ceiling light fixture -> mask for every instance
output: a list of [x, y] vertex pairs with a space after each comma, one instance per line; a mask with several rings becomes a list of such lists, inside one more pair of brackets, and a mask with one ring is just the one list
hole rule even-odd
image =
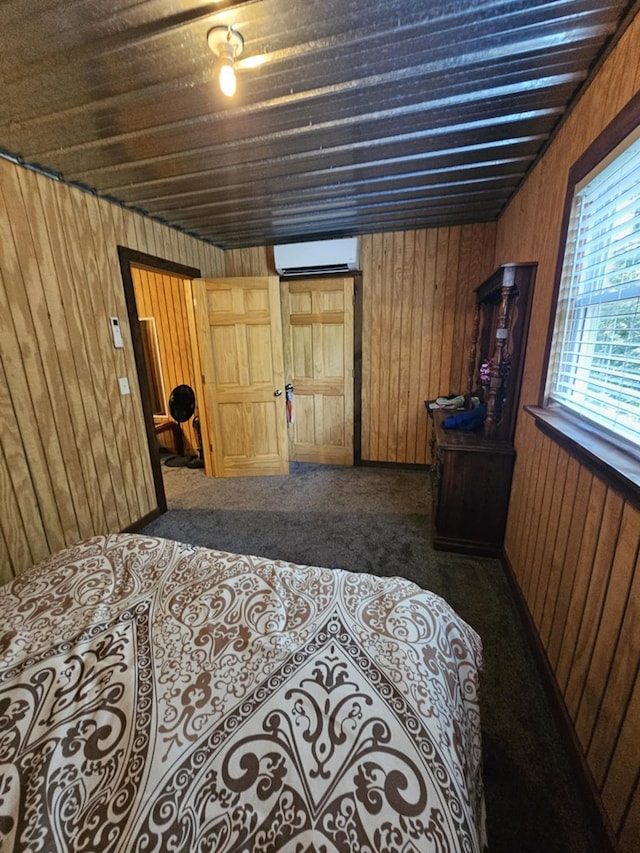
[[244, 40], [241, 34], [230, 26], [216, 26], [207, 33], [207, 40], [210, 50], [219, 57], [216, 66], [216, 74], [221, 91], [226, 97], [232, 97], [236, 91], [235, 59], [242, 54], [244, 47]]

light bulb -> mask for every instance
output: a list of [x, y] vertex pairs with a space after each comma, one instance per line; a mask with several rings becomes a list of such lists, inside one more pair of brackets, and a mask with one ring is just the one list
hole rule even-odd
[[219, 66], [218, 77], [219, 86], [223, 94], [228, 97], [232, 97], [236, 91], [236, 78], [233, 60], [226, 57], [221, 57]]
[[215, 72], [221, 92], [227, 97], [232, 97], [236, 92], [235, 59], [242, 54], [244, 46], [244, 40], [241, 34], [231, 26], [227, 27], [215, 26], [207, 34], [208, 47], [217, 55], [217, 61], [215, 67]]

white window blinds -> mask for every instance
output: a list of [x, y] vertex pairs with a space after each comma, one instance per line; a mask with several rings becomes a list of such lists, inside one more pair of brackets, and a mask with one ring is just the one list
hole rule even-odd
[[573, 201], [562, 271], [547, 390], [548, 400], [558, 404], [635, 444], [640, 446], [640, 132], [635, 132], [577, 185]]

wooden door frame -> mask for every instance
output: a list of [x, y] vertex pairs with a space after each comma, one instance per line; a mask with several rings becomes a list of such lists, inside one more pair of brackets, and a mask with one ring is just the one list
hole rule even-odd
[[363, 277], [361, 272], [355, 272], [353, 276], [354, 282], [354, 319], [353, 342], [354, 351], [353, 356], [354, 383], [353, 388], [354, 402], [353, 400], [354, 429], [353, 442], [354, 466], [360, 465], [362, 461], [361, 454], [362, 392], [362, 352], [363, 330]]
[[161, 274], [166, 273], [185, 279], [201, 278], [200, 270], [118, 245], [117, 247], [122, 278], [137, 375], [139, 384], [157, 504], [157, 509], [135, 523], [128, 530], [138, 529], [156, 517], [167, 511], [167, 506], [159, 450], [154, 423], [149, 382], [144, 357], [131, 265], [139, 266]]

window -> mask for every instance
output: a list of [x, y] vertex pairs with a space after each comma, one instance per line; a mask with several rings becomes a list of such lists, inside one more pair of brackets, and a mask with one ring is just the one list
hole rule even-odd
[[614, 442], [640, 447], [640, 128], [637, 128], [578, 180], [574, 182], [559, 285], [555, 324], [551, 347], [545, 397], [545, 405], [555, 405], [594, 425]]

